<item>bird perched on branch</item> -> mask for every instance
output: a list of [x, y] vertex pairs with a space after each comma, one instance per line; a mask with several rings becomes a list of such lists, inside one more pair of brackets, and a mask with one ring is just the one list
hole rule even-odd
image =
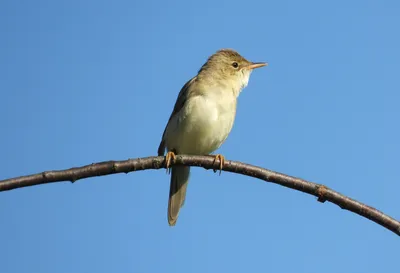
[[[167, 149], [166, 162], [166, 168], [169, 169], [170, 165], [176, 154], [199, 155], [207, 155], [218, 149], [228, 136], [232, 128], [236, 113], [237, 98], [242, 89], [247, 86], [251, 72], [255, 69], [268, 64], [263, 62], [254, 63], [247, 60], [234, 50], [228, 49], [222, 49], [213, 54], [201, 68], [196, 76], [191, 79], [184, 85], [179, 94], [173, 110], [165, 129], [158, 150], [158, 156], [164, 155], [165, 149]], [[172, 166], [168, 207], [168, 222], [170, 226], [175, 226], [180, 209], [184, 204], [189, 177], [190, 167], [184, 166]], [[217, 154], [214, 159], [219, 161], [219, 170], [223, 168], [224, 160], [222, 155]]]

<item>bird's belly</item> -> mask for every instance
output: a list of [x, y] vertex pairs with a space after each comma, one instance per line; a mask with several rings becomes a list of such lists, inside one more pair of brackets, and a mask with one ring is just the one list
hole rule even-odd
[[191, 100], [185, 107], [182, 114], [174, 120], [172, 120], [168, 129], [167, 146], [168, 150], [174, 150], [178, 153], [185, 154], [208, 154], [218, 149], [225, 140], [230, 132], [232, 128], [235, 116], [236, 101], [231, 101], [232, 105], [226, 105], [231, 102], [224, 103], [198, 96]]

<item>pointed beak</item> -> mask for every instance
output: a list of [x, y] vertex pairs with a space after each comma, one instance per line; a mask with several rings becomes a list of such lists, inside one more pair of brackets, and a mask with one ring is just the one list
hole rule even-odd
[[256, 63], [252, 63], [249, 65], [245, 67], [248, 69], [253, 69], [263, 67], [268, 65], [268, 63], [264, 62], [260, 62]]

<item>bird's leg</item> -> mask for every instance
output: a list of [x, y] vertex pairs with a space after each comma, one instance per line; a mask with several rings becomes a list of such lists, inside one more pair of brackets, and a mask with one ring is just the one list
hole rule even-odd
[[172, 151], [168, 151], [170, 152], [167, 152], [165, 160], [166, 160], [166, 172], [168, 173], [170, 170], [171, 158], [174, 161], [176, 157], [175, 153]]
[[[221, 175], [221, 172], [223, 167], [225, 163], [225, 159], [223, 155], [219, 154], [218, 154], [216, 155], [215, 156], [213, 165], [214, 163], [215, 165], [217, 158], [219, 161], [219, 175]], [[218, 171], [216, 169], [212, 170], [214, 171], [214, 173]]]

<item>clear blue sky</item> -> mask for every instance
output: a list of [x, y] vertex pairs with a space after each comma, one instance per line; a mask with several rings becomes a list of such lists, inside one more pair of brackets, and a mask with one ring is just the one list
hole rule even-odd
[[[270, 65], [253, 73], [249, 85], [240, 95], [236, 122], [232, 133], [219, 151], [229, 159], [238, 160], [321, 183], [400, 219], [399, 125], [400, 1], [210, 1], [84, 1], [2, 0], [0, 4], [0, 110], [1, 122], [0, 145], [0, 179], [98, 162], [156, 155], [160, 138], [180, 88], [199, 68], [210, 54], [221, 48], [234, 48], [251, 61], [268, 61]], [[139, 172], [87, 179], [75, 183], [58, 183], [21, 189], [0, 193], [1, 240], [0, 249], [0, 272], [70, 273], [87, 272], [327, 272], [388, 272], [398, 269], [400, 242], [397, 236], [376, 224], [329, 203], [321, 204], [312, 196], [243, 176], [226, 173], [219, 175], [195, 167], [192, 173], [187, 199], [176, 227], [170, 229], [166, 219], [169, 179], [164, 170]]]

